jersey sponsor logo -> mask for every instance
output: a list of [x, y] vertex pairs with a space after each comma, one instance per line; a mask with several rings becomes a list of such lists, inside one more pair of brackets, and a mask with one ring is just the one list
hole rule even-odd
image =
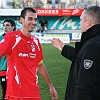
[[28, 54], [22, 53], [17, 54], [21, 57], [29, 57]]
[[91, 60], [86, 59], [85, 61], [84, 59], [84, 68], [87, 69], [91, 68], [93, 63], [93, 61]]
[[23, 53], [19, 53], [18, 56], [21, 57], [34, 58], [36, 57], [36, 54], [30, 53], [29, 54]]
[[36, 56], [36, 54], [31, 53], [29, 54], [30, 58], [35, 58]]

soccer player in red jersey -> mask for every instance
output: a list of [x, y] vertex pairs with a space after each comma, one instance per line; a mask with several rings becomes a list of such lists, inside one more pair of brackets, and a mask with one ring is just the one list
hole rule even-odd
[[0, 43], [0, 57], [4, 56], [2, 55], [7, 55], [7, 85], [6, 98], [9, 100], [41, 100], [40, 92], [38, 84], [38, 80], [37, 71], [38, 71], [45, 81], [46, 81], [50, 88], [50, 93], [53, 100], [58, 100], [58, 96], [56, 91], [51, 81], [45, 66], [43, 62], [43, 58], [42, 49], [40, 44], [39, 39], [31, 35], [31, 33], [33, 30], [36, 24], [37, 16], [36, 12], [33, 8], [30, 7], [26, 8], [25, 8], [21, 11], [20, 20], [22, 24], [22, 30], [19, 30], [12, 32], [7, 33]]

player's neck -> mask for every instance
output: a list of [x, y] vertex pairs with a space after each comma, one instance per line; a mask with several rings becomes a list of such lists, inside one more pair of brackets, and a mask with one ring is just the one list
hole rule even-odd
[[21, 31], [24, 36], [29, 37], [30, 37], [31, 32], [25, 31], [27, 30], [22, 29]]

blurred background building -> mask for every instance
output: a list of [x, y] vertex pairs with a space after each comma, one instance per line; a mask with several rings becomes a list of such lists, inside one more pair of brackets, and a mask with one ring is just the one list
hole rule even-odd
[[22, 8], [30, 6], [36, 8], [83, 8], [90, 5], [99, 5], [100, 7], [100, 0], [0, 0], [0, 8], [3, 9], [7, 9], [5, 8], [10, 9], [14, 8], [17, 9]]
[[37, 22], [36, 27], [32, 33], [36, 35], [36, 36], [40, 36], [41, 40], [42, 41], [46, 43], [50, 42], [50, 39], [55, 36], [59, 37], [64, 38], [65, 41], [67, 36], [68, 38], [68, 42], [70, 37], [70, 40], [75, 40], [80, 39], [81, 35], [79, 34], [81, 33], [80, 26], [80, 16], [84, 9], [84, 7], [92, 5], [96, 5], [100, 6], [100, 0], [0, 0], [0, 34], [4, 33], [3, 32], [3, 20], [7, 18], [13, 18], [16, 23], [16, 28], [17, 30], [22, 28], [21, 22], [20, 22], [19, 18], [21, 10], [26, 7], [31, 7], [35, 8], [36, 12], [37, 12], [38, 18]]

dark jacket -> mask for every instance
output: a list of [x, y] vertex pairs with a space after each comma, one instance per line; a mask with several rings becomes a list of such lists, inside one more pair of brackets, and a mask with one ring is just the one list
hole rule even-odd
[[76, 42], [75, 47], [74, 49], [73, 47], [66, 45], [64, 46], [62, 51], [61, 54], [65, 57], [72, 61], [72, 62], [69, 74], [68, 82], [65, 95], [65, 100], [100, 100], [100, 25], [98, 25], [100, 24], [96, 25], [87, 30], [86, 32], [82, 33], [81, 42]]

